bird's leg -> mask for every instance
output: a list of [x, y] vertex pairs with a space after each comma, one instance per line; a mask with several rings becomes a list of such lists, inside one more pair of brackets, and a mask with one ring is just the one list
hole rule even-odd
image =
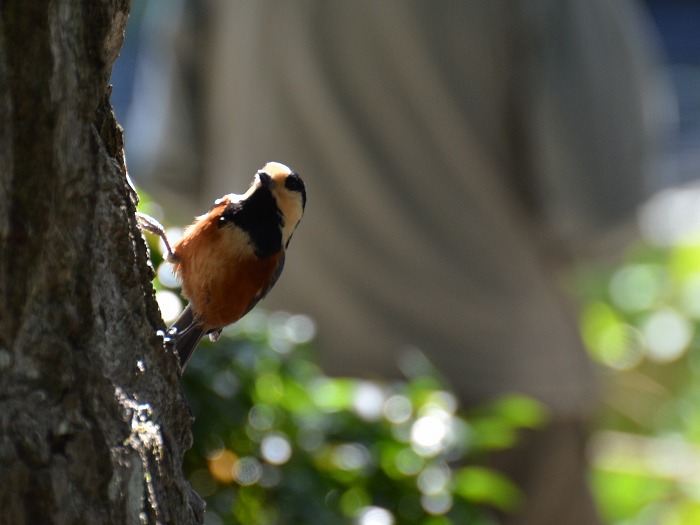
[[165, 258], [166, 261], [172, 263], [178, 263], [179, 259], [173, 251], [169, 243], [163, 226], [154, 218], [146, 214], [140, 212], [136, 212], [136, 217], [143, 229], [160, 237], [163, 241], [167, 252]]

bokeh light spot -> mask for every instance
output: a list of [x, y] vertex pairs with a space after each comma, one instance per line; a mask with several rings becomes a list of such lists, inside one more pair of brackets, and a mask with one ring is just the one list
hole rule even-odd
[[448, 466], [443, 463], [432, 465], [430, 465], [423, 470], [418, 477], [417, 482], [417, 486], [422, 493], [428, 495], [434, 495], [445, 491], [450, 480], [450, 470]]
[[313, 340], [316, 334], [316, 326], [313, 320], [309, 317], [305, 315], [291, 315], [287, 321], [286, 324], [289, 339], [295, 344], [302, 344]]
[[289, 461], [292, 455], [292, 447], [289, 441], [285, 436], [278, 434], [272, 434], [264, 437], [261, 443], [261, 455], [267, 462], [276, 465], [281, 465]]
[[412, 415], [413, 409], [411, 401], [406, 397], [402, 395], [393, 395], [387, 399], [384, 405], [384, 417], [390, 422], [394, 424], [399, 424], [404, 423], [409, 420]]
[[412, 426], [411, 431], [411, 446], [417, 453], [423, 456], [432, 456], [438, 453], [443, 449], [443, 445], [448, 433], [448, 423], [444, 418], [436, 415], [429, 415], [417, 419]]
[[683, 355], [693, 336], [693, 329], [691, 323], [684, 317], [672, 309], [662, 309], [649, 316], [641, 328], [647, 343], [647, 349], [649, 358], [657, 362], [669, 362], [677, 359]]
[[362, 509], [359, 513], [356, 523], [359, 525], [393, 525], [395, 522], [394, 517], [390, 511], [380, 507], [370, 506]]
[[433, 494], [423, 494], [421, 497], [421, 502], [422, 506], [427, 513], [434, 515], [441, 515], [447, 513], [452, 508], [453, 502], [451, 494], [447, 492], [440, 492]]
[[236, 481], [241, 485], [246, 486], [255, 484], [261, 479], [262, 473], [262, 468], [259, 461], [253, 457], [248, 456], [246, 457], [242, 457], [234, 466], [233, 471], [233, 475]]
[[382, 416], [385, 399], [385, 394], [383, 389], [375, 383], [368, 381], [360, 381], [357, 384], [353, 394], [353, 406], [358, 416], [367, 421], [378, 421]]
[[157, 277], [161, 284], [166, 287], [171, 288], [178, 288], [180, 284], [173, 270], [173, 265], [168, 262], [163, 262], [158, 266], [157, 273]]
[[[177, 242], [183, 237], [184, 231], [182, 228], [176, 227], [166, 228], [166, 235], [171, 246], [174, 247]], [[159, 237], [159, 249], [162, 254], [166, 252], [164, 242]]]
[[266, 431], [273, 427], [275, 419], [275, 414], [274, 410], [271, 406], [263, 404], [256, 404], [249, 410], [248, 421], [253, 428], [260, 431]]
[[230, 483], [234, 478], [234, 468], [238, 462], [238, 458], [231, 450], [224, 449], [219, 453], [211, 458], [208, 463], [209, 471], [214, 478], [221, 482]]
[[333, 462], [339, 469], [350, 471], [361, 470], [369, 466], [371, 461], [371, 456], [366, 447], [358, 444], [343, 444], [336, 447], [333, 454]]
[[163, 320], [167, 324], [168, 324], [175, 320], [180, 314], [182, 312], [183, 308], [181, 300], [179, 296], [173, 292], [168, 290], [161, 290], [156, 293], [156, 300], [159, 306]]
[[660, 266], [649, 264], [636, 264], [623, 267], [612, 276], [609, 286], [610, 295], [613, 302], [621, 309], [634, 312], [651, 308], [660, 295], [664, 272]]
[[437, 410], [451, 415], [455, 413], [458, 407], [457, 398], [452, 393], [441, 390], [439, 391], [432, 392], [428, 398], [426, 403], [422, 410], [423, 413]]

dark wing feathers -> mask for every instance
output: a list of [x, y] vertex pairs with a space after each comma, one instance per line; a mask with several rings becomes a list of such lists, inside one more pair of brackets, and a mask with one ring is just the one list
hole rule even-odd
[[259, 294], [253, 299], [244, 312], [241, 316], [242, 317], [252, 310], [260, 300], [264, 298], [269, 292], [277, 281], [284, 267], [285, 259], [285, 253], [286, 252], [282, 251], [279, 257], [277, 265], [273, 274], [266, 288]]

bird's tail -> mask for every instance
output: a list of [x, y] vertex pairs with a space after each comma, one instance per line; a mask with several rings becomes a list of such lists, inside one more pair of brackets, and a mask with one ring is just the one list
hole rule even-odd
[[183, 373], [187, 364], [198, 344], [205, 334], [205, 331], [200, 324], [195, 318], [189, 304], [179, 317], [175, 321], [168, 330], [168, 335], [173, 343], [179, 358], [180, 368]]

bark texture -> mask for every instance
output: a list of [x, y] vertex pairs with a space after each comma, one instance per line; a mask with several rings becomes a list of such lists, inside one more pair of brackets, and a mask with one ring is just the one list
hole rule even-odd
[[191, 440], [191, 416], [180, 389], [175, 356], [166, 353], [156, 332], [163, 327], [150, 281], [152, 276], [143, 239], [134, 219], [134, 197], [126, 179], [121, 128], [116, 124], [109, 101], [109, 76], [122, 42], [131, 0], [0, 0], [0, 523], [16, 524], [125, 523], [202, 523], [204, 505], [182, 476], [182, 457]]

